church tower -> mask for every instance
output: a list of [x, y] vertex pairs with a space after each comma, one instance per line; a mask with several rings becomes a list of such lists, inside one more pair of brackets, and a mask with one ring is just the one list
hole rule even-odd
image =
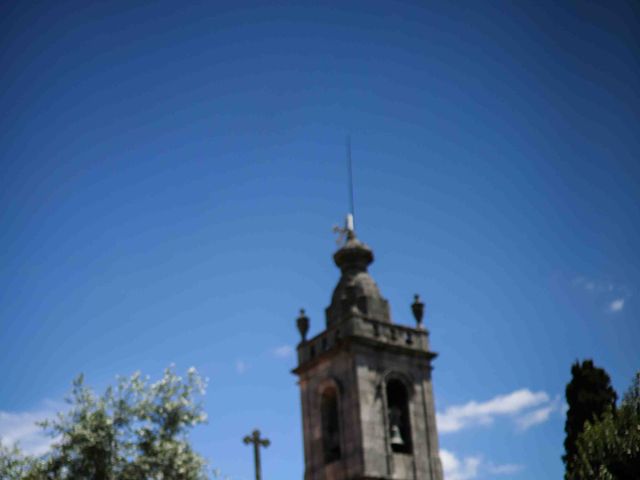
[[297, 348], [298, 365], [293, 371], [299, 378], [302, 407], [305, 465], [304, 480], [443, 480], [439, 453], [431, 375], [431, 362], [437, 355], [429, 349], [429, 332], [421, 325], [424, 307], [417, 295], [411, 307], [417, 324], [415, 328], [393, 323], [388, 305], [367, 269], [374, 259], [372, 250], [357, 238], [352, 226], [352, 220], [348, 218], [345, 243], [332, 257], [342, 273], [326, 311], [326, 329], [311, 339], [306, 338], [310, 322], [302, 310], [296, 324], [303, 338]]

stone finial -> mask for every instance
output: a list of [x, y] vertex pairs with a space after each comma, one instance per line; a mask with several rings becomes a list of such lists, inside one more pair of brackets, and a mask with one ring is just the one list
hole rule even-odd
[[424, 313], [424, 303], [420, 301], [420, 298], [418, 294], [414, 294], [414, 301], [411, 306], [412, 311], [417, 324], [417, 328], [422, 328], [422, 324]]
[[302, 342], [306, 342], [306, 336], [309, 329], [309, 325], [310, 323], [309, 319], [306, 315], [304, 309], [300, 309], [299, 315], [296, 321], [297, 327], [299, 331], [302, 338]]

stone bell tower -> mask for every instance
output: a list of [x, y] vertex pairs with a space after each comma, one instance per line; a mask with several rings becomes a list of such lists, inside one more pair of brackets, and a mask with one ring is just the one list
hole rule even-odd
[[311, 339], [305, 338], [310, 324], [303, 310], [296, 322], [303, 338], [297, 348], [298, 365], [293, 371], [299, 378], [302, 405], [305, 469], [304, 480], [442, 480], [443, 476], [439, 452], [431, 374], [431, 362], [437, 355], [429, 349], [429, 333], [422, 325], [424, 307], [416, 294], [412, 308], [417, 324], [415, 328], [392, 323], [389, 306], [366, 269], [374, 260], [372, 250], [357, 238], [348, 219], [345, 244], [334, 254], [334, 260], [342, 273], [326, 311], [326, 329]]

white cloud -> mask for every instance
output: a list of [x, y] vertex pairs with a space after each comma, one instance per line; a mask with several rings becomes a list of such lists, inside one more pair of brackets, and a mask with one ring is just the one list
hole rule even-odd
[[472, 480], [479, 476], [485, 477], [484, 472], [493, 475], [511, 475], [521, 471], [525, 467], [517, 464], [508, 464], [496, 465], [490, 462], [485, 462], [480, 455], [467, 456], [461, 459], [456, 456], [453, 452], [445, 449], [440, 449], [440, 458], [442, 463], [445, 480]]
[[532, 392], [527, 389], [520, 389], [509, 394], [497, 396], [485, 402], [471, 401], [463, 405], [449, 407], [443, 412], [437, 414], [438, 430], [443, 433], [455, 432], [471, 426], [492, 424], [496, 416], [514, 416], [534, 407], [549, 403], [549, 395], [544, 392]]
[[616, 313], [622, 311], [625, 306], [625, 301], [632, 296], [633, 292], [628, 286], [612, 282], [608, 280], [591, 279], [581, 276], [577, 276], [572, 281], [573, 286], [584, 290], [602, 301], [606, 302], [606, 311], [610, 313]]
[[10, 447], [16, 442], [25, 454], [39, 456], [47, 452], [54, 440], [46, 434], [42, 428], [35, 423], [55, 416], [55, 412], [47, 410], [35, 410], [37, 411], [14, 412], [0, 411], [0, 443]]
[[278, 358], [287, 358], [292, 356], [294, 352], [294, 348], [289, 345], [283, 345], [273, 349], [273, 355]]
[[547, 406], [542, 408], [534, 410], [518, 418], [516, 421], [519, 429], [525, 430], [533, 426], [544, 422], [548, 419], [554, 408], [553, 406]]
[[526, 430], [535, 425], [546, 422], [554, 411], [560, 411], [563, 406], [559, 396], [554, 399], [554, 401], [540, 408], [528, 412], [516, 419], [516, 423], [520, 431], [521, 430]]
[[609, 304], [609, 311], [613, 313], [620, 312], [618, 311], [624, 310], [623, 309], [625, 305], [625, 299], [623, 298], [618, 298], [614, 300]]
[[236, 363], [236, 371], [238, 374], [242, 374], [245, 373], [248, 367], [248, 366], [244, 361], [240, 360], [239, 359]]
[[594, 293], [600, 293], [613, 292], [614, 290], [621, 291], [626, 291], [627, 289], [622, 285], [618, 285], [608, 280], [596, 279], [590, 279], [582, 276], [578, 276], [573, 279], [572, 284], [576, 287], [581, 288], [589, 292]]
[[442, 463], [445, 480], [469, 480], [473, 479], [477, 476], [481, 461], [481, 457], [477, 456], [466, 457], [461, 460], [457, 458], [455, 454], [447, 450], [441, 449], [440, 452], [440, 458]]
[[511, 475], [519, 472], [523, 470], [523, 465], [515, 464], [508, 464], [498, 465], [488, 464], [487, 467], [487, 471], [492, 474], [497, 475]]

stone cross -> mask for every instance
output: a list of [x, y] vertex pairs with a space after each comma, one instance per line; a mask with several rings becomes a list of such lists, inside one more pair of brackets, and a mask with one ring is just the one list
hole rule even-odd
[[268, 438], [260, 438], [260, 431], [256, 428], [252, 433], [252, 434], [244, 437], [243, 442], [248, 445], [253, 443], [254, 449], [255, 475], [256, 480], [261, 480], [261, 473], [260, 452], [259, 450], [260, 446], [267, 447], [271, 444]]

